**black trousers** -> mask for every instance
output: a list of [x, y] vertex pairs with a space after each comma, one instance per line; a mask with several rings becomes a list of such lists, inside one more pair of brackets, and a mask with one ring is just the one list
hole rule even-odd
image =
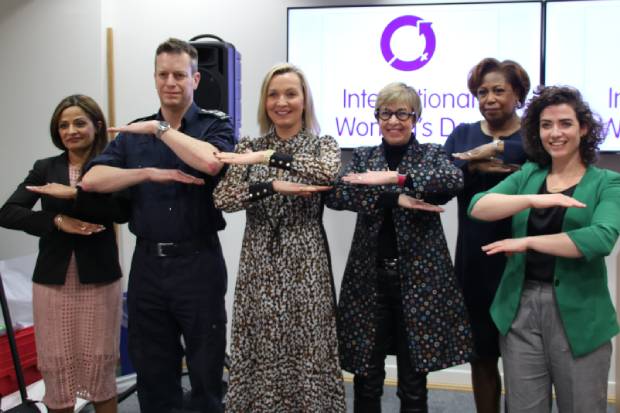
[[376, 322], [377, 328], [373, 355], [366, 376], [354, 375], [354, 413], [380, 413], [385, 375], [385, 359], [388, 354], [396, 353], [398, 385], [397, 394], [401, 402], [401, 413], [428, 413], [427, 401], [426, 374], [416, 372], [409, 356], [408, 343], [403, 317], [399, 274], [396, 269], [396, 265], [391, 266], [382, 264], [378, 266], [378, 278], [376, 312]]
[[192, 391], [192, 408], [203, 413], [222, 413], [222, 379], [226, 334], [225, 294], [227, 283], [226, 268], [218, 241], [215, 246], [206, 247], [198, 252], [183, 256], [161, 257], [154, 255], [152, 250], [138, 243], [134, 253], [128, 288], [128, 342], [130, 358], [137, 373], [137, 387], [141, 413], [171, 413], [182, 409], [182, 389], [181, 384], [182, 358], [185, 354]]

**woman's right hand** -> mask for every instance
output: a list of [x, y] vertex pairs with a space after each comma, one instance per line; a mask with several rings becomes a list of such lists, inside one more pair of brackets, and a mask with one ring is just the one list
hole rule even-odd
[[332, 186], [311, 185], [301, 183], [297, 183], [286, 181], [280, 181], [276, 180], [272, 183], [274, 191], [284, 195], [291, 195], [308, 197], [312, 195], [313, 193], [326, 191], [331, 190]]
[[56, 183], [47, 183], [49, 184], [38, 186], [26, 186], [26, 189], [32, 192], [60, 199], [75, 199], [77, 195], [77, 188], [62, 184]]
[[54, 219], [54, 222], [58, 230], [71, 234], [83, 235], [86, 236], [102, 232], [106, 229], [104, 225], [90, 223], [71, 217], [62, 214], [58, 214]]
[[530, 202], [531, 208], [537, 208], [539, 209], [555, 207], [562, 207], [567, 208], [571, 207], [580, 208], [585, 208], [587, 205], [579, 201], [574, 198], [567, 196], [561, 193], [554, 193], [550, 194], [541, 194], [527, 195]]
[[398, 198], [398, 205], [403, 208], [420, 210], [430, 212], [444, 212], [443, 208], [437, 205], [431, 204], [424, 201], [404, 194], [400, 194]]

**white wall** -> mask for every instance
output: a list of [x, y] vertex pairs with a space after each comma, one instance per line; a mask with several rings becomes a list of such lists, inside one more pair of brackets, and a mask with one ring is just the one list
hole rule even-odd
[[[154, 53], [157, 44], [170, 36], [188, 39], [196, 34], [213, 33], [234, 44], [242, 55], [242, 135], [258, 135], [255, 117], [260, 83], [264, 74], [272, 64], [286, 60], [286, 7], [293, 6], [349, 5], [364, 3], [359, 1], [264, 0], [260, 2], [199, 0], [54, 0], [1, 0], [0, 5], [0, 81], [0, 118], [2, 146], [0, 161], [3, 173], [0, 177], [0, 200], [6, 199], [26, 174], [34, 160], [57, 153], [50, 140], [47, 129], [52, 110], [62, 97], [77, 92], [92, 95], [105, 109], [107, 105], [105, 67], [105, 29], [110, 26], [114, 32], [116, 75], [116, 118], [118, 124], [152, 113], [159, 108], [152, 77]], [[336, 284], [339, 288], [353, 232], [354, 217], [352, 213], [326, 210], [325, 223], [330, 243]], [[227, 215], [228, 228], [221, 233], [229, 274], [228, 310], [231, 315], [233, 291], [244, 224], [243, 212]], [[36, 252], [36, 239], [18, 232], [0, 229], [0, 260]], [[468, 366], [461, 366], [433, 375], [436, 382], [464, 385], [469, 383]], [[443, 215], [444, 225], [450, 246], [454, 246], [456, 235], [456, 206], [452, 201]], [[122, 266], [128, 271], [134, 239], [124, 226], [122, 232]], [[388, 375], [395, 378], [394, 360], [388, 360]], [[610, 274], [615, 274], [615, 260], [610, 260]], [[374, 4], [400, 3], [396, 1], [375, 1]], [[615, 293], [615, 280], [613, 276], [609, 285]]]

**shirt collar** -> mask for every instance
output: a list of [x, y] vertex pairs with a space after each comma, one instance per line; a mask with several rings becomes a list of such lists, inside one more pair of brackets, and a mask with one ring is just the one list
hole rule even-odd
[[[197, 106], [195, 102], [192, 103], [185, 113], [183, 117], [181, 122], [181, 126], [179, 130], [184, 130], [186, 124], [191, 123], [198, 118], [198, 114], [203, 110]], [[164, 119], [161, 113], [161, 109], [157, 112], [156, 119], [162, 121]]]

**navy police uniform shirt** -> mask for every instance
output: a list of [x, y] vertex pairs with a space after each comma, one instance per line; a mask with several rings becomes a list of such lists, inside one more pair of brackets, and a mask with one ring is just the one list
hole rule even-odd
[[[213, 206], [212, 193], [225, 169], [217, 176], [211, 176], [187, 165], [164, 143], [150, 134], [121, 133], [109, 143], [105, 150], [90, 163], [89, 167], [96, 165], [105, 165], [127, 169], [154, 167], [162, 169], [179, 169], [186, 173], [205, 180], [205, 185], [198, 185], [178, 183], [165, 183], [144, 182], [130, 188], [132, 212], [128, 227], [137, 237], [156, 242], [178, 242], [203, 239], [205, 235], [221, 230], [225, 227], [225, 222], [220, 211]], [[184, 115], [179, 131], [185, 134], [210, 143], [221, 151], [232, 152], [235, 144], [232, 125], [228, 116], [222, 112], [203, 110], [193, 103]], [[160, 112], [151, 116], [138, 120], [163, 120]]]

